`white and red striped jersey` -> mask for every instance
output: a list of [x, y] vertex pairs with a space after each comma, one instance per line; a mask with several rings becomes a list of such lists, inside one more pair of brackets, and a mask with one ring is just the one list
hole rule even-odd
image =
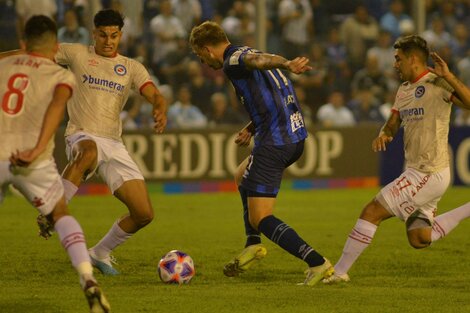
[[70, 135], [79, 131], [83, 131], [97, 136], [114, 139], [121, 140], [122, 126], [120, 114], [128, 98], [131, 88], [139, 92], [148, 84], [153, 84], [150, 75], [143, 65], [137, 61], [120, 55], [110, 58], [101, 56], [96, 54], [93, 46], [84, 46], [80, 44], [61, 44], [55, 60], [60, 64], [68, 66], [77, 79], [77, 89], [67, 106], [69, 119], [65, 135]]
[[443, 169], [449, 166], [448, 143], [448, 137], [452, 100], [453, 88], [443, 79], [430, 72], [426, 72], [414, 82], [406, 82], [401, 85], [396, 96], [395, 102], [392, 108], [392, 112], [400, 115], [401, 122], [404, 129], [404, 145], [406, 166], [425, 173], [432, 173]]
[[[32, 54], [23, 54], [6, 57], [0, 61], [1, 74], [0, 79], [0, 99], [1, 103], [0, 118], [0, 161], [7, 161], [12, 152], [21, 151], [34, 148], [38, 139], [46, 111], [53, 97], [54, 92], [57, 86], [64, 85], [70, 88], [72, 93], [76, 85], [74, 75], [58, 65], [50, 59]], [[35, 162], [51, 158], [54, 146], [53, 137], [49, 142], [46, 149]]]

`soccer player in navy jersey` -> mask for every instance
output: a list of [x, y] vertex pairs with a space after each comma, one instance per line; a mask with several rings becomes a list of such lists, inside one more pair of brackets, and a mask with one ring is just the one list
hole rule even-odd
[[202, 61], [214, 69], [222, 69], [232, 83], [239, 99], [249, 114], [252, 122], [240, 131], [235, 141], [238, 145], [245, 146], [249, 144], [252, 136], [254, 136], [254, 147], [250, 156], [241, 163], [235, 176], [238, 185], [244, 208], [244, 221], [247, 238], [245, 249], [224, 267], [224, 274], [230, 277], [245, 272], [252, 264], [266, 256], [266, 249], [261, 243], [260, 233], [262, 233], [289, 253], [305, 261], [309, 267], [306, 273], [305, 285], [314, 285], [323, 278], [333, 275], [333, 268], [331, 263], [312, 248], [289, 226], [274, 216], [273, 212], [284, 169], [296, 161], [302, 154], [307, 133], [301, 111], [291, 81], [280, 70], [287, 70], [297, 75], [311, 69], [307, 58], [299, 57], [289, 61], [281, 56], [261, 52], [246, 46], [236, 46], [231, 44], [222, 28], [216, 23], [208, 21], [193, 28], [190, 37], [191, 47]]

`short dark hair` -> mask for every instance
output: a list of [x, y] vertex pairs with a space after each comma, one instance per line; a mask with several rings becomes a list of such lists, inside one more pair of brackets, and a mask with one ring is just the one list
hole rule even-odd
[[121, 30], [124, 25], [124, 18], [120, 12], [110, 9], [106, 9], [98, 12], [94, 17], [94, 26], [97, 28], [101, 26], [118, 26], [120, 30]]
[[25, 41], [30, 42], [40, 41], [44, 35], [52, 35], [57, 36], [57, 26], [55, 22], [50, 18], [44, 15], [35, 15], [28, 19], [25, 25], [24, 33]]
[[200, 49], [207, 45], [216, 45], [220, 43], [228, 42], [228, 39], [224, 31], [221, 26], [214, 22], [210, 21], [207, 21], [193, 28], [190, 35], [190, 44], [193, 49]]
[[410, 35], [398, 38], [396, 42], [394, 43], [393, 48], [402, 50], [404, 54], [408, 56], [412, 52], [417, 52], [421, 55], [424, 62], [427, 62], [429, 55], [429, 49], [427, 43], [425, 39], [417, 35]]

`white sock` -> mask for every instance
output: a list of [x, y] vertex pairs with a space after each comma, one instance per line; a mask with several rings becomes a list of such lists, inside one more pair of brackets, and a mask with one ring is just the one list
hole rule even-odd
[[111, 251], [115, 248], [123, 243], [130, 238], [134, 234], [124, 232], [119, 226], [118, 223], [120, 221], [116, 221], [108, 232], [100, 241], [99, 243], [92, 248], [94, 252], [98, 258], [104, 258], [108, 257]]
[[367, 221], [360, 219], [358, 219], [357, 223], [349, 235], [344, 247], [342, 255], [337, 264], [334, 266], [336, 274], [340, 275], [347, 274], [350, 268], [354, 263], [360, 255], [368, 246], [371, 242], [374, 235], [377, 229], [377, 226]]
[[442, 214], [436, 217], [433, 225], [431, 234], [432, 242], [436, 241], [447, 235], [449, 233], [458, 225], [460, 221], [469, 217], [470, 217], [470, 202], [457, 208]]
[[[87, 249], [86, 244], [85, 237], [81, 228], [79, 224], [75, 218], [69, 215], [66, 215], [59, 219], [55, 224], [55, 230], [58, 234], [62, 245], [67, 252], [72, 263], [72, 264], [80, 274], [84, 274], [91, 268], [91, 263], [89, 255]], [[80, 265], [84, 263], [89, 263], [90, 265], [88, 269], [82, 265]]]
[[64, 194], [67, 205], [68, 204], [73, 196], [74, 196], [78, 189], [79, 188], [70, 181], [64, 178], [62, 178], [62, 182], [64, 187]]

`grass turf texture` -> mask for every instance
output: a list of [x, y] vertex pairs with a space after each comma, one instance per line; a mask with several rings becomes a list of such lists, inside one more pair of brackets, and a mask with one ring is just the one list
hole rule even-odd
[[[317, 285], [313, 287], [297, 286], [304, 278], [305, 264], [263, 238], [269, 252], [265, 260], [239, 278], [223, 277], [222, 266], [244, 247], [244, 234], [240, 201], [237, 193], [170, 195], [150, 194], [156, 213], [152, 223], [115, 251], [121, 273], [119, 277], [106, 277], [96, 274], [111, 304], [113, 312], [219, 312], [432, 312], [470, 312], [470, 253], [470, 221], [464, 221], [446, 238], [423, 250], [415, 250], [408, 245], [403, 224], [396, 219], [387, 220], [379, 228], [373, 241], [350, 271], [352, 281], [348, 284], [332, 286]], [[80, 291], [76, 275], [59, 243], [57, 233], [48, 242], [36, 236], [35, 211], [24, 199], [8, 196], [0, 210], [0, 312], [87, 312], [86, 300]], [[375, 194], [378, 189], [358, 189], [350, 190], [281, 191], [275, 214], [293, 227], [310, 244], [334, 263], [338, 260], [344, 243], [362, 208]], [[100, 239], [118, 216], [126, 211], [124, 206], [111, 196], [84, 196], [73, 198], [70, 211], [80, 220], [90, 246]], [[157, 263], [163, 254], [172, 249], [180, 249], [193, 257], [197, 273], [190, 285], [164, 285], [156, 273]], [[439, 214], [469, 201], [468, 188], [450, 188], [440, 203]]]

